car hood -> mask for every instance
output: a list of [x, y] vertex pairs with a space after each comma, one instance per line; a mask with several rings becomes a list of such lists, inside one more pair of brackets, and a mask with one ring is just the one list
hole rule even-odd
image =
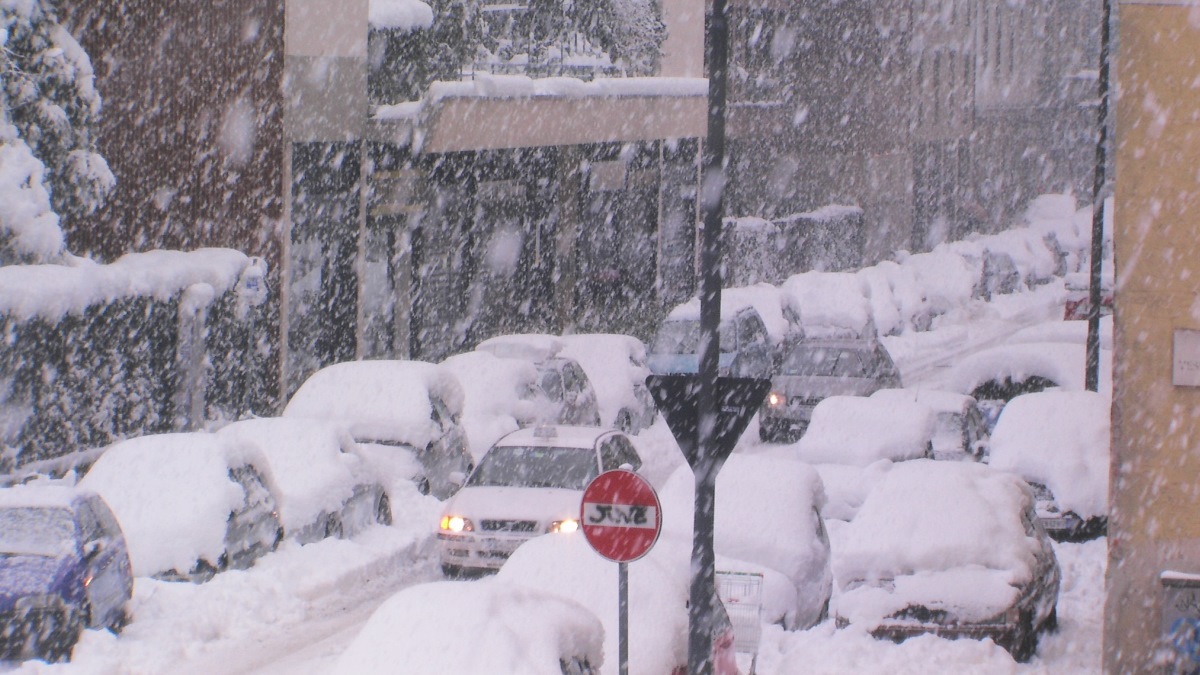
[[521, 488], [507, 487], [469, 486], [460, 490], [445, 507], [444, 512], [448, 515], [460, 515], [475, 521], [477, 528], [481, 519], [524, 520], [534, 520], [545, 523], [566, 518], [578, 518], [581, 510], [582, 491], [556, 488]]
[[1010, 571], [971, 566], [949, 570], [922, 572], [881, 581], [852, 584], [838, 596], [836, 612], [839, 617], [871, 631], [884, 624], [919, 623], [917, 619], [894, 618], [908, 608], [923, 608], [943, 615], [934, 623], [993, 623], [1020, 600], [1022, 593], [1021, 585]]
[[52, 557], [33, 555], [14, 555], [12, 556], [0, 556], [0, 596], [6, 606], [19, 597], [50, 592], [65, 572], [69, 564], [68, 557]]

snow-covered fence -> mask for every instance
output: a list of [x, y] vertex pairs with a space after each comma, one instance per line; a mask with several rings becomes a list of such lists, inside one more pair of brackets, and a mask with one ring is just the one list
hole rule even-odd
[[104, 445], [124, 437], [198, 426], [208, 420], [270, 409], [265, 385], [271, 344], [256, 329], [264, 324], [260, 265], [235, 250], [211, 249], [188, 253], [161, 251], [129, 255], [108, 266], [74, 258], [71, 265], [0, 266], [0, 429], [0, 473], [21, 465]]

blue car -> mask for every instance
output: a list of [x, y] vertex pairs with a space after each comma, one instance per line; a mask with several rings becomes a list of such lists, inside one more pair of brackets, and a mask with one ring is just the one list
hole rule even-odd
[[40, 658], [50, 662], [67, 660], [83, 629], [101, 626], [118, 632], [128, 620], [128, 603], [132, 595], [133, 577], [125, 540], [117, 521], [103, 500], [95, 493], [59, 486], [19, 486], [0, 490], [0, 660]]

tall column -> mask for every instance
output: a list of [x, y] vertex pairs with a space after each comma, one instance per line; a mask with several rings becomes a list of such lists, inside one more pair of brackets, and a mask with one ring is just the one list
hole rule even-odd
[[[1191, 367], [1200, 365], [1200, 185], [1200, 126], [1196, 122], [1200, 93], [1194, 84], [1200, 72], [1200, 0], [1122, 0], [1118, 7], [1120, 38], [1117, 59], [1116, 178], [1114, 237], [1117, 279], [1115, 326], [1113, 432], [1108, 576], [1104, 634], [1105, 672], [1166, 672], [1175, 651], [1163, 638], [1166, 625], [1186, 616], [1200, 624], [1196, 602], [1177, 602], [1189, 593], [1200, 602], [1200, 582], [1187, 587], [1189, 577], [1200, 580], [1200, 388]], [[1192, 634], [1181, 646], [1185, 651], [1200, 648], [1200, 636]]]

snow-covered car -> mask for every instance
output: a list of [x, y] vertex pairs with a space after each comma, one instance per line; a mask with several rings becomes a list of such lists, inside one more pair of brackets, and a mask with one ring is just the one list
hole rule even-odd
[[[832, 586], [829, 540], [820, 513], [825, 497], [820, 477], [812, 468], [795, 460], [734, 452], [717, 475], [714, 547], [719, 571], [763, 574], [763, 620], [784, 625], [788, 629], [806, 629], [826, 618]], [[663, 538], [690, 547], [694, 515], [694, 475], [690, 467], [684, 465], [671, 475], [659, 492], [663, 515]], [[764, 514], [769, 514], [769, 526], [764, 526]]]
[[936, 424], [936, 414], [929, 406], [910, 400], [889, 400], [860, 396], [832, 396], [815, 405], [809, 430], [793, 447], [798, 458], [803, 461], [816, 464], [842, 464], [865, 466], [881, 460], [901, 461], [933, 456], [932, 438]]
[[358, 455], [356, 444], [343, 427], [324, 420], [295, 418], [259, 418], [234, 422], [216, 433], [257, 446], [266, 462], [263, 468], [268, 474], [285, 536], [303, 544], [329, 537], [349, 536], [374, 523], [390, 524], [392, 516], [389, 497], [363, 458]]
[[934, 459], [966, 459], [981, 460], [987, 457], [989, 445], [989, 432], [987, 418], [979, 404], [973, 397], [960, 393], [920, 388], [922, 389], [882, 389], [872, 394], [871, 399], [911, 401], [931, 407], [936, 415], [935, 427], [931, 440]]
[[283, 416], [329, 419], [346, 426], [362, 453], [380, 474], [387, 487], [409, 479], [439, 499], [444, 499], [456, 491], [473, 465], [466, 434], [461, 425], [464, 397], [461, 385], [450, 370], [426, 362], [390, 360], [369, 360], [338, 363], [321, 369], [311, 375], [294, 394], [283, 412]]
[[771, 377], [771, 389], [759, 409], [759, 434], [762, 441], [792, 440], [805, 434], [813, 420], [814, 409], [822, 400], [835, 395], [866, 396], [880, 389], [901, 387], [901, 376], [885, 347], [876, 338], [847, 337], [806, 338], [790, 342], [783, 350], [778, 372]]
[[1018, 396], [1006, 405], [993, 432], [992, 449], [989, 463], [995, 468], [1015, 473], [1030, 483], [1037, 499], [1036, 508], [1042, 524], [1052, 537], [1061, 540], [1082, 540], [1104, 535], [1107, 524], [1110, 453], [1110, 401], [1105, 395], [1087, 391], [1047, 391]]
[[[775, 371], [776, 349], [784, 340], [800, 334], [800, 315], [791, 296], [768, 284], [759, 284], [754, 286], [723, 290], [721, 296], [720, 319], [718, 327], [719, 352], [718, 368], [720, 376], [767, 378]], [[699, 369], [700, 302], [697, 297], [671, 310], [658, 328], [649, 346], [647, 365], [654, 374], [695, 374]]]
[[516, 334], [493, 337], [480, 343], [475, 349], [501, 357], [525, 360], [534, 365], [537, 371], [535, 390], [540, 396], [536, 419], [522, 421], [523, 425], [538, 423], [573, 425], [601, 425], [601, 420], [597, 395], [585, 370], [575, 359], [561, 354], [564, 344], [556, 336], [541, 334]]
[[260, 557], [276, 548], [284, 535], [265, 471], [266, 461], [256, 447], [210, 432], [159, 434], [133, 438], [109, 446], [78, 484], [99, 494], [112, 509], [126, 537], [134, 575], [202, 581], [227, 568], [248, 568]]
[[133, 578], [126, 543], [119, 524], [103, 500], [93, 492], [59, 486], [18, 486], [0, 490], [0, 660], [8, 661], [38, 657], [50, 662], [67, 659], [84, 628], [107, 628], [117, 633], [128, 621], [128, 604], [132, 596]]
[[631, 434], [636, 434], [653, 424], [657, 415], [656, 405], [645, 383], [650, 371], [646, 361], [646, 346], [634, 336], [615, 334], [573, 334], [561, 336], [564, 346], [562, 354], [576, 360], [587, 374], [595, 390], [600, 411], [601, 425], [610, 426]]
[[[1018, 333], [1013, 337], [1020, 342], [1001, 345], [981, 350], [963, 358], [929, 384], [938, 388], [971, 395], [982, 405], [997, 411], [1016, 396], [1056, 388], [1072, 391], [1085, 390], [1086, 347], [1083, 342], [1071, 341], [1071, 333], [1084, 334], [1070, 329], [1081, 324], [1057, 321], [1049, 325], [1039, 325], [1033, 333], [1030, 328]], [[1100, 391], [1111, 391], [1112, 377], [1112, 350], [1104, 348], [1102, 340], [1099, 375]], [[1039, 336], [1040, 341], [1026, 341]]]
[[[1064, 320], [1086, 320], [1090, 311], [1090, 274], [1080, 272], [1066, 275], [1064, 279], [1067, 295], [1064, 304]], [[1108, 316], [1113, 314], [1114, 294], [1114, 278], [1112, 273], [1101, 275], [1100, 316]]]
[[388, 675], [398, 672], [434, 675], [490, 675], [494, 673], [520, 673], [534, 675], [591, 675], [599, 672], [604, 662], [604, 629], [598, 617], [579, 603], [537, 588], [490, 579], [474, 582], [441, 581], [410, 586], [380, 604], [338, 660], [333, 672], [340, 675]]
[[[687, 672], [689, 623], [687, 606], [690, 587], [690, 545], [660, 539], [645, 556], [628, 564], [629, 671], [631, 675], [681, 675]], [[591, 610], [604, 624], [604, 658], [610, 666], [618, 661], [618, 565], [602, 557], [592, 549], [581, 531], [552, 537], [538, 537], [521, 546], [497, 575], [497, 580], [540, 589], [572, 600]], [[713, 675], [733, 675], [738, 674], [734, 628], [714, 589], [711, 663]]]
[[781, 290], [793, 299], [793, 304], [800, 308], [804, 336], [809, 338], [826, 337], [832, 335], [866, 338], [875, 337], [874, 313], [862, 277], [852, 272], [834, 272], [810, 271], [790, 276], [781, 286]]
[[538, 371], [531, 362], [521, 359], [500, 357], [490, 352], [476, 350], [450, 356], [438, 364], [453, 373], [462, 386], [464, 399], [461, 421], [476, 461], [499, 438], [519, 428], [533, 424], [546, 411], [546, 401], [538, 388]]
[[443, 571], [450, 576], [466, 572], [484, 572], [499, 569], [520, 545], [541, 534], [577, 531], [583, 490], [599, 473], [628, 465], [636, 470], [642, 463], [632, 441], [622, 432], [593, 427], [539, 425], [513, 432], [500, 440], [487, 451], [460, 491], [445, 504], [438, 528], [439, 553]]
[[836, 536], [834, 568], [839, 590], [835, 598], [834, 613], [838, 626], [856, 625], [881, 638], [900, 640], [927, 633], [953, 638], [990, 638], [1022, 662], [1035, 653], [1040, 633], [1057, 626], [1056, 609], [1061, 575], [1050, 538], [1035, 516], [1033, 491], [1017, 476], [979, 463], [920, 460], [895, 464], [869, 494], [857, 514]]

